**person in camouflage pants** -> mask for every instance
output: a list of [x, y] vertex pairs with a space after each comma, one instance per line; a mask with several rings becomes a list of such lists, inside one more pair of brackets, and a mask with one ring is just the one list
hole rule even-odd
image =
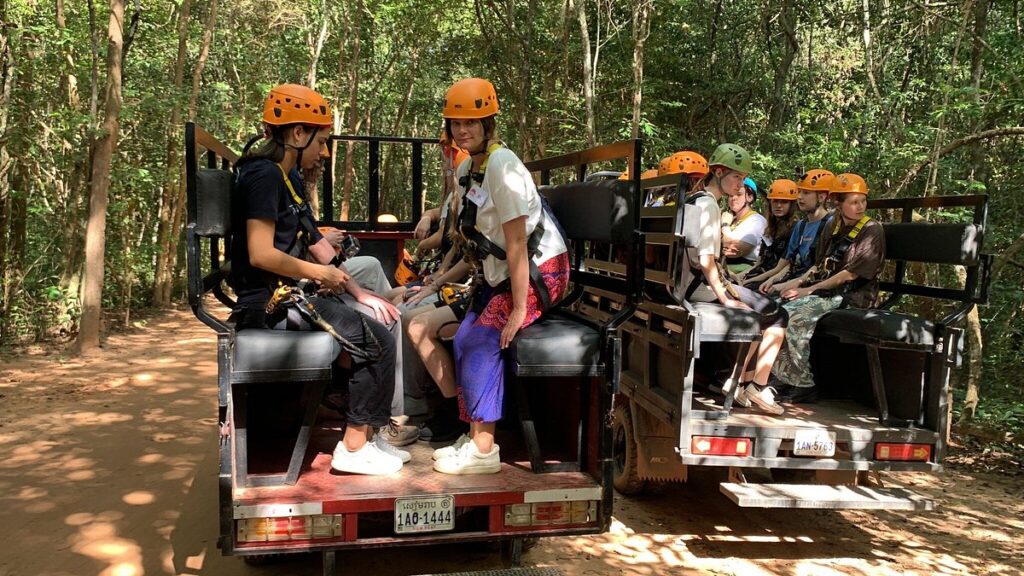
[[842, 296], [823, 297], [810, 295], [782, 304], [789, 314], [789, 323], [786, 329], [784, 344], [772, 369], [773, 375], [783, 382], [797, 388], [809, 388], [815, 386], [810, 367], [811, 341], [817, 322], [827, 313], [839, 307], [843, 300]]

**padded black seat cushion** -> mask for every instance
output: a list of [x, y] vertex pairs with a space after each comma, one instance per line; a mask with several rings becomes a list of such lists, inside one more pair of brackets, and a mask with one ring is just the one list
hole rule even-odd
[[700, 318], [699, 325], [700, 332], [699, 337], [701, 342], [719, 342], [752, 341], [758, 339], [761, 333], [758, 313], [747, 310], [730, 309], [716, 303], [690, 303], [696, 310]]
[[332, 363], [340, 351], [340, 347], [333, 337], [325, 332], [315, 331], [295, 331], [260, 329], [247, 329], [236, 333], [234, 345], [233, 380], [248, 373], [252, 376], [260, 372], [292, 372], [293, 379], [323, 378], [323, 370], [329, 376]]
[[518, 333], [508, 351], [514, 373], [525, 376], [591, 376], [603, 373], [603, 368], [600, 364], [600, 334], [596, 328], [555, 310]]
[[913, 316], [884, 310], [843, 309], [830, 312], [820, 319], [816, 329], [837, 336], [859, 336], [867, 339], [925, 347], [934, 346], [935, 323], [930, 321]]

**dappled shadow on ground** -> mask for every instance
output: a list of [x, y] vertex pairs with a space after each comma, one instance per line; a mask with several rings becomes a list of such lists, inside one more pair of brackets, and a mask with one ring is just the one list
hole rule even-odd
[[[55, 356], [17, 359], [0, 369], [0, 508], [5, 512], [0, 527], [0, 574], [136, 576], [142, 574], [221, 575], [320, 574], [320, 557], [300, 554], [266, 566], [247, 566], [239, 559], [222, 557], [215, 546], [218, 531], [215, 337], [187, 312], [177, 312], [152, 320], [146, 329], [111, 338], [101, 354], [82, 360], [65, 360]], [[526, 565], [559, 567], [566, 574], [839, 574], [1019, 574], [1024, 563], [1024, 489], [1017, 479], [957, 468], [939, 476], [897, 476], [901, 483], [939, 499], [938, 511], [923, 514], [739, 509], [718, 492], [716, 476], [693, 472], [690, 484], [659, 487], [654, 494], [630, 498], [616, 496], [615, 520], [609, 533], [590, 537], [543, 539], [525, 555]], [[382, 576], [500, 568], [499, 549], [486, 543], [338, 553], [342, 573]]]

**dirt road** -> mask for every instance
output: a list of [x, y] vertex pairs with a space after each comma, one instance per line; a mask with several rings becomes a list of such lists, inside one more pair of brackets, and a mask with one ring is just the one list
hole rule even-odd
[[[237, 559], [221, 557], [216, 547], [216, 372], [213, 334], [184, 310], [152, 319], [145, 328], [111, 337], [101, 353], [83, 360], [37, 354], [3, 362], [0, 377], [0, 576], [67, 575], [137, 576], [143, 574], [218, 575], [319, 574], [319, 557], [302, 557], [266, 566], [250, 567]], [[543, 540], [525, 555], [526, 565], [559, 567], [566, 574], [935, 574], [1024, 574], [1024, 482], [1019, 470], [998, 474], [953, 465], [941, 476], [923, 479], [889, 477], [939, 499], [940, 509], [928, 514], [740, 510], [718, 493], [715, 477], [696, 475], [690, 484], [664, 487], [654, 496], [616, 499], [613, 530], [601, 536]], [[391, 575], [496, 568], [500, 562], [494, 549], [478, 545], [343, 553], [339, 559], [344, 574]]]

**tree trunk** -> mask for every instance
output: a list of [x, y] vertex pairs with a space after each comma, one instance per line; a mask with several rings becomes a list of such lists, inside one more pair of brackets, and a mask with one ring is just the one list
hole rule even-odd
[[167, 134], [165, 159], [166, 158], [164, 183], [159, 199], [156, 260], [153, 291], [151, 300], [154, 307], [166, 307], [170, 303], [172, 280], [171, 237], [177, 235], [173, 229], [177, 200], [180, 195], [180, 171], [178, 151], [182, 144], [180, 135], [181, 115], [181, 93], [184, 83], [184, 68], [187, 54], [188, 27], [190, 20], [191, 0], [182, 0], [178, 24], [178, 45], [174, 68], [173, 95]]
[[641, 116], [642, 92], [644, 57], [644, 45], [650, 33], [650, 12], [651, 4], [650, 0], [641, 0], [635, 6], [633, 14], [633, 41], [634, 45], [633, 56], [633, 67], [634, 75], [632, 104], [631, 138], [638, 138]]
[[[972, 420], [976, 412], [979, 400], [979, 383], [983, 373], [983, 337], [978, 309], [975, 305], [967, 315], [967, 326], [965, 331], [968, 354], [967, 385], [966, 396], [963, 410], [956, 425], [964, 425]], [[961, 285], [965, 283], [967, 277], [966, 268], [957, 265], [956, 272]]]
[[307, 74], [307, 86], [311, 89], [316, 90], [318, 63], [328, 32], [328, 28], [330, 17], [326, 2], [323, 2], [321, 12], [322, 20], [320, 29], [316, 39], [308, 38], [312, 50], [310, 62]]
[[103, 136], [98, 140], [92, 171], [88, 222], [85, 243], [86, 260], [82, 299], [82, 315], [76, 348], [79, 353], [84, 353], [99, 346], [102, 317], [102, 293], [103, 287], [106, 217], [112, 157], [116, 149], [119, 129], [119, 118], [122, 102], [122, 90], [121, 79], [125, 0], [110, 0], [110, 17], [108, 27], [107, 77], [104, 101], [105, 112], [103, 126]]
[[596, 134], [594, 108], [594, 79], [589, 29], [586, 16], [586, 0], [580, 0], [577, 5], [574, 0], [569, 0], [570, 10], [575, 10], [580, 30], [583, 59], [582, 82], [586, 117], [585, 130], [585, 136], [588, 147], [596, 147]]
[[[9, 283], [4, 277], [9, 268], [7, 255], [8, 249], [8, 231], [10, 227], [10, 217], [12, 210], [10, 178], [14, 162], [7, 148], [8, 138], [7, 133], [11, 108], [11, 100], [15, 75], [14, 53], [11, 44], [11, 25], [8, 18], [7, 6], [4, 2], [0, 7], [0, 279], [3, 283], [2, 292], [7, 293]], [[0, 344], [10, 337], [7, 328], [8, 314], [5, 309], [0, 316]], [[5, 294], [0, 293], [0, 298], [7, 300]]]
[[[352, 39], [351, 56], [348, 61], [349, 103], [347, 113], [349, 134], [354, 135], [358, 132], [360, 123], [360, 115], [358, 111], [358, 102], [360, 77], [359, 70], [361, 63], [360, 59], [361, 43], [360, 35], [362, 15], [364, 10], [363, 0], [357, 0], [354, 12], [349, 23], [349, 29]], [[342, 221], [348, 220], [351, 207], [351, 198], [354, 181], [354, 174], [353, 159], [354, 150], [352, 142], [347, 142], [343, 170], [344, 177], [342, 195], [338, 219]]]
[[865, 67], [871, 90], [877, 100], [881, 102], [882, 98], [875, 77], [875, 66], [873, 56], [873, 52], [871, 30], [871, 23], [870, 0], [862, 0], [862, 12], [863, 18], [862, 37], [865, 54]]
[[[940, 145], [945, 136], [947, 114], [942, 114], [939, 119], [934, 142], [929, 175], [925, 190], [925, 195], [930, 195], [935, 192], [938, 176], [939, 166], [938, 159], [940, 155]], [[967, 0], [962, 9], [963, 15], [955, 43], [950, 68], [952, 70], [957, 70], [959, 63], [959, 52], [968, 21], [967, 17], [972, 11], [974, 0]], [[948, 110], [949, 96], [951, 90], [946, 90], [943, 95], [941, 110]]]
[[799, 51], [799, 45], [796, 33], [796, 16], [791, 0], [784, 0], [780, 6], [779, 21], [783, 34], [782, 39], [782, 55], [778, 65], [775, 69], [772, 104], [769, 111], [769, 126], [777, 129], [785, 125], [787, 105], [785, 97], [785, 90], [793, 63]]

